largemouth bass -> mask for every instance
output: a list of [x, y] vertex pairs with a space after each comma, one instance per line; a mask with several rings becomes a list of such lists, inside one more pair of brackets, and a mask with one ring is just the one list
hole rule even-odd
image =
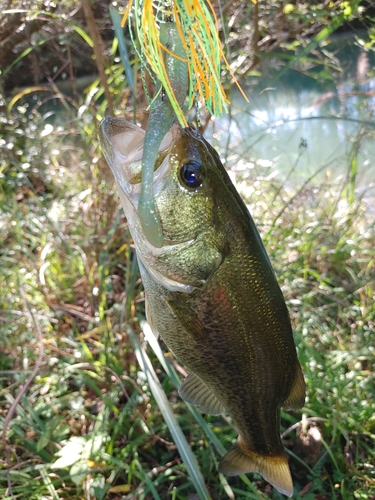
[[290, 497], [294, 490], [285, 451], [280, 438], [280, 408], [297, 409], [302, 407], [305, 399], [305, 385], [296, 353], [289, 316], [282, 293], [256, 227], [247, 208], [234, 187], [216, 152], [192, 126], [184, 129], [174, 124], [161, 144], [154, 170], [154, 190], [155, 204], [162, 229], [164, 243], [161, 248], [154, 247], [147, 239], [142, 229], [137, 210], [141, 187], [141, 163], [145, 131], [119, 118], [106, 118], [101, 125], [101, 142], [105, 157], [113, 173], [137, 252], [146, 298], [146, 316], [155, 334], [159, 333], [171, 351], [191, 372], [182, 384], [179, 392], [183, 399], [199, 407], [202, 412], [216, 415], [225, 412], [231, 417], [239, 432], [239, 438], [219, 463], [219, 471], [229, 475], [257, 472], [282, 493]]

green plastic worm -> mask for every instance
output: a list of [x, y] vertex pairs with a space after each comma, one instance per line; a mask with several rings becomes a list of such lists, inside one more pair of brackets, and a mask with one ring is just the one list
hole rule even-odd
[[[158, 97], [153, 103], [145, 134], [142, 164], [142, 180], [141, 192], [138, 205], [138, 213], [145, 236], [152, 245], [158, 248], [163, 246], [164, 240], [160, 221], [156, 209], [153, 191], [153, 179], [154, 169], [159, 147], [164, 137], [171, 127], [176, 118], [175, 113], [168, 97]], [[188, 92], [188, 69], [186, 63], [166, 52], [165, 59], [165, 65], [170, 83], [177, 100], [182, 109]], [[160, 42], [173, 53], [182, 58], [186, 59], [186, 53], [182, 43], [175, 23], [167, 22], [160, 25]], [[161, 89], [159, 85], [157, 92]]]

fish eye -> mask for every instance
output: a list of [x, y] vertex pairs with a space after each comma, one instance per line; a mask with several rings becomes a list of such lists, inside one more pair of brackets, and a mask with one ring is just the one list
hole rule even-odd
[[201, 163], [195, 160], [191, 160], [183, 164], [180, 170], [180, 176], [181, 180], [186, 187], [191, 188], [196, 188], [202, 185], [202, 180]]

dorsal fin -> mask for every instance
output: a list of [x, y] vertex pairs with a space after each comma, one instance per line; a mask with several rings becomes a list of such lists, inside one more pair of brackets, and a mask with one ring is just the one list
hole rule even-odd
[[293, 410], [302, 408], [304, 404], [305, 400], [306, 387], [302, 372], [301, 367], [298, 361], [296, 363], [295, 372], [292, 385], [291, 390], [288, 396], [282, 405], [285, 410]]
[[210, 340], [207, 332], [197, 316], [195, 311], [187, 301], [185, 295], [186, 294], [174, 294], [173, 299], [165, 301], [166, 303], [190, 337], [196, 342], [207, 344]]

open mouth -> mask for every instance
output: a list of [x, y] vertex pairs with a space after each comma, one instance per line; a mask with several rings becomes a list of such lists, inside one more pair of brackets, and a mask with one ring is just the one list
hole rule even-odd
[[[141, 237], [138, 209], [142, 186], [141, 180], [142, 176], [142, 158], [144, 150], [145, 131], [139, 127], [121, 118], [107, 118], [102, 121], [100, 128], [100, 138], [103, 153], [114, 176], [120, 198], [129, 226]], [[154, 197], [161, 192], [169, 179], [172, 166], [170, 159], [170, 154], [173, 146], [181, 133], [179, 125], [173, 125], [164, 138], [159, 148], [154, 170], [152, 188]], [[167, 236], [164, 243], [166, 246], [178, 244], [174, 241], [170, 241]], [[149, 247], [153, 246], [148, 241]], [[156, 247], [152, 252], [157, 252]]]
[[[101, 141], [104, 155], [114, 175], [117, 182], [127, 195], [129, 193], [129, 185], [140, 185], [141, 180], [142, 160], [144, 145], [145, 131], [139, 127], [121, 118], [107, 118], [102, 121], [100, 129]], [[155, 164], [155, 172], [158, 172], [160, 166], [164, 164], [169, 149], [175, 140], [178, 134], [178, 127], [173, 126], [165, 136], [159, 148], [159, 153], [158, 158]], [[159, 175], [155, 175], [155, 182], [157, 182]]]

